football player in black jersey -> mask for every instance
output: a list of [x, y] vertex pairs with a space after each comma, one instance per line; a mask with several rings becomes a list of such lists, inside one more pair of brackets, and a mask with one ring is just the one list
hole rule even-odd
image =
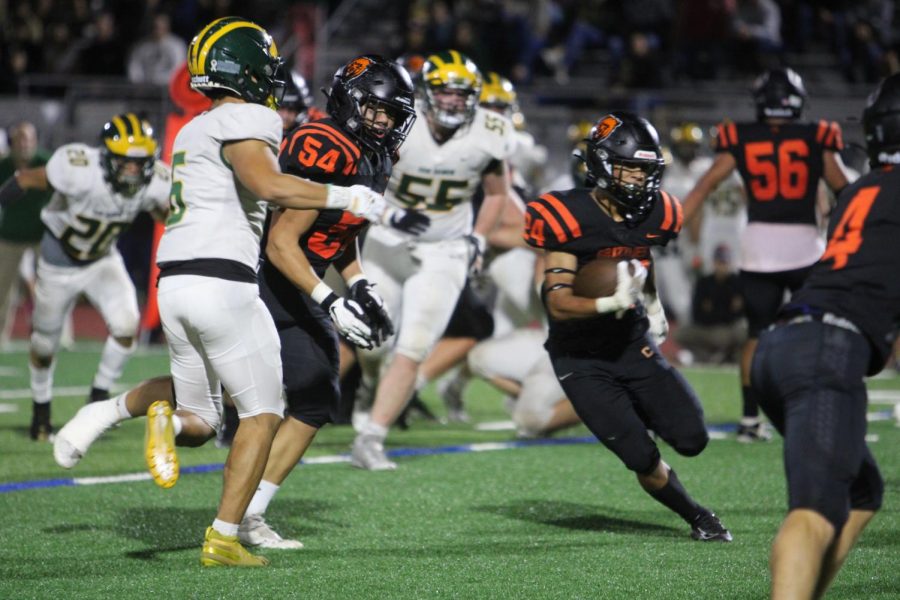
[[800, 76], [790, 68], [768, 70], [754, 82], [753, 95], [757, 110], [757, 121], [743, 123], [725, 122], [719, 125], [715, 143], [716, 159], [684, 200], [685, 223], [692, 227], [693, 218], [716, 187], [737, 168], [746, 188], [748, 223], [742, 238], [740, 279], [748, 321], [748, 339], [743, 348], [740, 365], [743, 407], [737, 440], [747, 442], [770, 439], [770, 435], [759, 421], [758, 401], [749, 385], [749, 369], [759, 333], [772, 322], [786, 292], [798, 289], [825, 247], [817, 225], [817, 213], [825, 217], [830, 209], [826, 197], [817, 194], [820, 178], [836, 193], [848, 184], [838, 152], [843, 149], [841, 129], [836, 122], [804, 122], [800, 120], [807, 95]]
[[[658, 188], [664, 165], [656, 131], [649, 122], [629, 112], [615, 112], [601, 118], [591, 130], [584, 153], [589, 187], [548, 193], [527, 205], [525, 239], [530, 245], [545, 250], [546, 272], [543, 294], [550, 324], [547, 346], [557, 377], [579, 416], [598, 439], [637, 475], [638, 482], [647, 493], [683, 518], [691, 526], [693, 539], [731, 541], [732, 536], [713, 513], [690, 498], [673, 470], [661, 458], [659, 449], [647, 431], [651, 429], [682, 455], [695, 456], [705, 448], [709, 439], [698, 398], [683, 377], [661, 356], [657, 344], [665, 335], [665, 318], [648, 270], [652, 271], [651, 245], [663, 245], [677, 236], [682, 224], [682, 210], [679, 201]], [[577, 297], [572, 288], [578, 268], [600, 256], [619, 258], [618, 282], [613, 296], [596, 298]]]
[[[377, 346], [393, 333], [393, 326], [381, 300], [363, 274], [357, 255], [356, 236], [368, 222], [342, 210], [280, 211], [273, 214], [264, 243], [265, 253], [260, 272], [260, 295], [271, 312], [281, 339], [287, 414], [275, 438], [262, 480], [238, 532], [245, 544], [273, 548], [301, 548], [299, 541], [282, 539], [262, 517], [275, 492], [308, 448], [319, 428], [331, 421], [332, 409], [340, 399], [338, 333], [355, 345], [367, 348]], [[366, 55], [352, 60], [335, 72], [326, 107], [328, 118], [299, 125], [284, 141], [279, 160], [283, 171], [319, 182], [363, 184], [381, 193], [385, 189], [395, 157], [415, 119], [412, 82], [404, 69], [380, 56]], [[429, 219], [422, 213], [409, 211], [393, 226], [415, 234], [426, 229]], [[332, 264], [347, 283], [349, 296], [341, 299], [321, 279]]]
[[277, 111], [283, 122], [283, 136], [286, 136], [296, 127], [310, 121], [325, 118], [327, 115], [313, 105], [314, 100], [304, 77], [295, 71], [290, 71], [285, 78], [285, 87], [282, 99], [278, 106]]
[[842, 191], [829, 223], [827, 248], [800, 290], [780, 309], [776, 326], [762, 334], [752, 366], [752, 385], [759, 395], [762, 408], [784, 439], [784, 458], [790, 509], [772, 546], [772, 598], [821, 598], [856, 540], [881, 505], [884, 485], [876, 463], [865, 442], [867, 394], [863, 378], [878, 373], [889, 359], [900, 316], [900, 255], [897, 251], [900, 224], [900, 74], [886, 79], [870, 98], [862, 117], [871, 171]]

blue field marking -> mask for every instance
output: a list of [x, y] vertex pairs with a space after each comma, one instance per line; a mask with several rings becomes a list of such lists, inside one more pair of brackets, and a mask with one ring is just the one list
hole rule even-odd
[[[387, 451], [387, 455], [394, 458], [443, 455], [548, 446], [564, 446], [597, 443], [597, 439], [592, 436], [581, 436], [525, 440], [517, 440], [466, 444], [432, 447], [412, 447], [398, 448]], [[152, 476], [147, 472], [114, 475], [26, 481], [0, 484], [0, 494], [37, 489], [110, 484], [150, 480]], [[301, 461], [304, 465], [345, 463], [350, 463], [350, 454], [340, 454], [314, 457]], [[180, 468], [181, 474], [202, 474], [221, 471], [225, 466], [221, 462], [201, 465], [189, 466]], [[736, 424], [708, 426], [711, 434], [724, 434], [736, 431]]]

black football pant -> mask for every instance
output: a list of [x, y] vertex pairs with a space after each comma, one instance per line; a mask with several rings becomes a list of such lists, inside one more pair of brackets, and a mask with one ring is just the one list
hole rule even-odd
[[704, 423], [702, 407], [695, 393], [685, 379], [660, 355], [657, 347], [647, 338], [630, 343], [616, 361], [583, 354], [576, 356], [550, 354], [555, 372], [578, 415], [599, 441], [617, 455], [628, 469], [640, 474], [650, 474], [660, 461], [659, 449], [648, 433], [649, 428], [682, 455], [695, 456], [705, 448], [709, 439]]
[[864, 380], [870, 356], [870, 347], [863, 336], [850, 330], [816, 321], [778, 326], [762, 334], [754, 358], [751, 374], [753, 387], [758, 393], [761, 406], [775, 427], [784, 437], [784, 464], [787, 478], [790, 509], [804, 508], [818, 511], [839, 530], [847, 520], [849, 509], [874, 510], [880, 508], [883, 491], [883, 483], [876, 463], [865, 443], [867, 398]]

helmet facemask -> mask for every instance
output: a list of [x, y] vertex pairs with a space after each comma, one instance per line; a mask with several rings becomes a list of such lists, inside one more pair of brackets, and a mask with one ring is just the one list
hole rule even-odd
[[617, 208], [619, 213], [626, 222], [635, 224], [644, 220], [649, 214], [658, 196], [662, 174], [664, 170], [664, 161], [662, 157], [649, 157], [654, 153], [648, 152], [648, 158], [633, 158], [611, 157], [604, 148], [589, 149], [587, 159], [589, 174], [588, 181], [607, 192], [607, 196]]
[[477, 90], [467, 85], [454, 85], [450, 84], [436, 85], [425, 84], [425, 101], [426, 109], [431, 119], [440, 126], [447, 129], [457, 129], [471, 122], [474, 116], [478, 98]]
[[105, 179], [117, 193], [130, 197], [138, 193], [153, 177], [155, 160], [158, 154], [158, 146], [150, 124], [131, 112], [116, 116], [104, 125], [101, 135], [100, 159]]
[[[362, 98], [357, 101], [360, 124], [360, 136], [371, 145], [384, 148], [389, 152], [396, 152], [406, 138], [416, 118], [414, 110], [410, 107], [388, 102], [371, 94], [362, 93]], [[355, 90], [350, 94], [355, 100], [359, 90]]]
[[152, 180], [155, 156], [141, 157], [122, 156], [114, 153], [105, 148], [101, 152], [101, 159], [105, 178], [117, 193], [129, 197], [133, 197]]

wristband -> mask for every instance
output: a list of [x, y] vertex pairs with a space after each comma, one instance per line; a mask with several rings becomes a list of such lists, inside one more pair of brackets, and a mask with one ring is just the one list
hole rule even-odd
[[362, 272], [351, 277], [346, 282], [348, 287], [352, 288], [354, 285], [360, 281], [366, 281], [366, 276]]
[[597, 312], [602, 314], [605, 313], [616, 312], [629, 307], [625, 306], [622, 306], [621, 302], [614, 296], [608, 296], [606, 297], [601, 297], [596, 299], [595, 304]]
[[327, 311], [334, 302], [337, 301], [338, 297], [330, 287], [323, 282], [319, 282], [312, 291], [310, 295], [314, 301], [315, 301]]
[[325, 204], [325, 209], [339, 209], [343, 210], [349, 207], [351, 200], [351, 195], [346, 187], [339, 186], [335, 186], [331, 184], [327, 184], [327, 194]]

